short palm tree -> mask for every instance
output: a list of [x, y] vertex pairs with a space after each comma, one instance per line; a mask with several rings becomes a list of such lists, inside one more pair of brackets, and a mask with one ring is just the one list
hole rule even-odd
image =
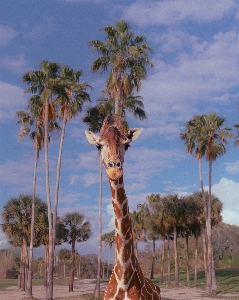
[[63, 261], [63, 275], [65, 279], [66, 277], [66, 263], [70, 260], [71, 256], [71, 251], [65, 248], [61, 249], [60, 249], [57, 254], [58, 258], [62, 263]]
[[182, 200], [178, 197], [178, 194], [168, 195], [163, 198], [163, 202], [164, 202], [163, 206], [164, 214], [163, 221], [166, 228], [167, 224], [171, 224], [172, 231], [173, 235], [174, 245], [174, 253], [175, 273], [175, 285], [178, 286], [179, 284], [178, 263], [177, 245], [177, 241], [179, 229], [183, 224], [183, 209]]
[[[9, 242], [15, 246], [20, 246], [22, 249], [22, 253], [20, 275], [20, 288], [25, 290], [28, 274], [28, 267], [29, 265], [27, 248], [30, 242], [31, 230], [32, 199], [32, 196], [28, 195], [21, 195], [17, 198], [15, 197], [10, 199], [3, 208], [2, 217], [3, 221], [2, 228], [9, 240]], [[41, 220], [42, 216], [46, 214], [47, 209], [45, 203], [39, 198], [35, 196], [35, 206], [36, 214], [34, 230], [34, 245], [39, 245], [41, 237]]]
[[65, 234], [63, 238], [64, 242], [70, 243], [72, 248], [71, 253], [71, 272], [69, 286], [69, 292], [73, 292], [74, 275], [75, 263], [75, 246], [76, 242], [83, 242], [87, 241], [90, 237], [91, 233], [90, 223], [87, 221], [85, 221], [84, 215], [76, 212], [71, 212], [73, 213], [68, 213], [63, 217], [61, 221], [65, 229]]
[[109, 73], [106, 82], [106, 94], [115, 101], [115, 114], [119, 114], [119, 108], [123, 100], [134, 93], [134, 90], [138, 92], [141, 86], [141, 81], [147, 78], [147, 67], [152, 67], [152, 64], [149, 59], [149, 54], [152, 50], [145, 42], [145, 37], [141, 35], [135, 36], [127, 22], [123, 20], [124, 21], [117, 22], [115, 27], [109, 25], [103, 28], [106, 33], [107, 37], [105, 42], [101, 42], [100, 40], [93, 40], [88, 45], [100, 55], [91, 65], [91, 71], [96, 72], [107, 71], [109, 68]]

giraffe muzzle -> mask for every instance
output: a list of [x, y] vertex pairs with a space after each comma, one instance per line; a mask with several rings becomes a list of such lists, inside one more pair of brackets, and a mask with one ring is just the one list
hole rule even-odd
[[123, 169], [121, 168], [107, 168], [106, 171], [107, 174], [110, 179], [114, 181], [118, 180], [123, 174]]

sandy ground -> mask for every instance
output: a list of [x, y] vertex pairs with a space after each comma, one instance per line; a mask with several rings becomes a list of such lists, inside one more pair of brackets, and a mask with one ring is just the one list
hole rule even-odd
[[[174, 300], [197, 300], [201, 299], [214, 300], [224, 299], [227, 300], [231, 299], [235, 300], [239, 300], [239, 295], [231, 294], [224, 295], [220, 295], [220, 297], [207, 297], [204, 290], [193, 288], [185, 287], [173, 288], [161, 287], [161, 293], [162, 297]], [[68, 290], [68, 286], [54, 286], [54, 294], [53, 298], [59, 300], [72, 300], [70, 299], [84, 300], [82, 295], [94, 292], [95, 284], [91, 279], [86, 280], [76, 281], [74, 287], [74, 292], [69, 294]], [[22, 300], [26, 299], [26, 295], [24, 291], [20, 291], [17, 287], [10, 287], [5, 290], [0, 292], [0, 300]], [[33, 286], [33, 295], [35, 299], [40, 300], [45, 300], [45, 291], [44, 287], [40, 286]], [[101, 283], [101, 287], [102, 291], [106, 288], [107, 283]]]

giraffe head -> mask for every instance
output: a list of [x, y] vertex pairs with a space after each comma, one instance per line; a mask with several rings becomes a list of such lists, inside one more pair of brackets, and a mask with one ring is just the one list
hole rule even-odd
[[115, 116], [113, 125], [110, 124], [110, 116], [107, 116], [104, 120], [100, 133], [100, 137], [96, 135], [90, 131], [85, 131], [86, 136], [89, 143], [96, 146], [100, 151], [103, 163], [107, 173], [108, 177], [112, 180], [118, 180], [122, 176], [123, 172], [123, 165], [125, 152], [129, 146], [132, 141], [136, 140], [142, 131], [142, 128], [137, 128], [131, 129], [125, 134], [122, 126], [122, 122], [120, 116]]

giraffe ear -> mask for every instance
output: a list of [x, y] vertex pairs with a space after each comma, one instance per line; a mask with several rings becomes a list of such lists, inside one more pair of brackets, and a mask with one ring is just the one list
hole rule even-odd
[[99, 141], [99, 137], [92, 132], [87, 130], [85, 130], [85, 134], [88, 141], [91, 145], [95, 145], [96, 147], [100, 145]]
[[127, 137], [130, 141], [134, 141], [138, 138], [141, 133], [143, 129], [144, 128], [134, 128], [130, 129], [126, 135]]

